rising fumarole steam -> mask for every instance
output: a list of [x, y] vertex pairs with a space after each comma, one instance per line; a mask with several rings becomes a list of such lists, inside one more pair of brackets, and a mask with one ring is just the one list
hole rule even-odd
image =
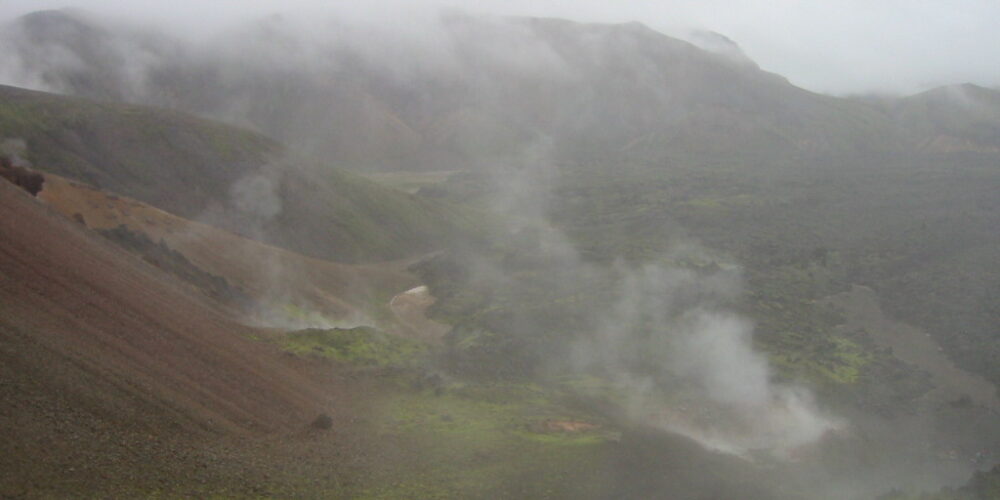
[[810, 392], [802, 387], [774, 383], [766, 357], [753, 349], [751, 340], [752, 326], [747, 320], [725, 310], [723, 306], [740, 292], [738, 273], [733, 269], [723, 269], [706, 277], [689, 270], [650, 265], [639, 269], [618, 268], [623, 277], [619, 298], [593, 335], [573, 345], [574, 366], [579, 370], [604, 374], [614, 380], [630, 418], [644, 425], [686, 435], [714, 450], [741, 455], [763, 450], [782, 458], [802, 447], [815, 442], [841, 424], [817, 410]]

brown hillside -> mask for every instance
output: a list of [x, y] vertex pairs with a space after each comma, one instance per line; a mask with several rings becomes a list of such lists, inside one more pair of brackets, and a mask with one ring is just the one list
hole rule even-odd
[[[294, 327], [296, 321], [306, 322], [320, 318], [347, 323], [370, 323], [371, 310], [393, 293], [398, 293], [414, 285], [415, 279], [403, 270], [404, 265], [347, 265], [303, 256], [297, 253], [258, 242], [215, 227], [181, 218], [133, 199], [115, 195], [51, 174], [46, 174], [46, 183], [39, 197], [66, 216], [82, 222], [91, 229], [105, 230], [123, 226], [179, 252], [201, 270], [226, 279], [228, 283], [244, 291], [256, 302], [257, 308], [243, 319]], [[309, 311], [315, 318], [297, 318], [291, 313]], [[304, 324], [297, 326], [320, 326]]]
[[0, 389], [4, 410], [0, 415], [0, 428], [25, 430], [3, 434], [12, 449], [32, 449], [58, 437], [63, 425], [76, 426], [89, 421], [88, 430], [119, 426], [137, 429], [182, 430], [186, 433], [242, 434], [302, 427], [329, 405], [317, 387], [268, 346], [247, 339], [256, 332], [211, 309], [173, 279], [54, 212], [7, 182], [0, 183]]
[[[164, 495], [171, 498], [291, 496], [312, 497], [314, 487], [336, 492], [369, 466], [367, 433], [358, 429], [374, 390], [334, 364], [283, 354], [273, 344], [251, 340], [275, 333], [242, 325], [188, 284], [151, 265], [8, 182], [0, 180], [0, 429], [0, 498], [135, 498]], [[162, 212], [162, 221], [177, 219]], [[318, 487], [311, 478], [324, 480]], [[117, 199], [125, 207], [130, 200]]]

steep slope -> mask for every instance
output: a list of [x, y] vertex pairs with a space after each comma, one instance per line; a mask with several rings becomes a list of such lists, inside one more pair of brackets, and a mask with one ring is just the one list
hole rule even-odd
[[48, 173], [39, 198], [67, 217], [112, 237], [141, 238], [180, 254], [198, 270], [225, 280], [227, 285], [252, 302], [239, 311], [248, 320], [266, 324], [279, 323], [285, 326], [316, 326], [339, 323], [346, 325], [373, 321], [383, 298], [415, 286], [414, 278], [404, 271], [405, 263], [370, 265], [348, 265], [306, 257], [284, 249], [267, 245], [211, 226], [182, 218], [129, 198], [109, 194], [91, 187]]
[[110, 421], [129, 421], [138, 426], [166, 425], [191, 431], [230, 432], [264, 431], [303, 425], [326, 405], [319, 391], [267, 348], [246, 338], [257, 333], [214, 310], [176, 281], [44, 206], [8, 183], [0, 183], [0, 253], [0, 325], [4, 380], [24, 382], [5, 384], [5, 418], [24, 419], [54, 401], [69, 402]]
[[451, 208], [388, 189], [328, 166], [310, 165], [285, 159], [282, 146], [258, 134], [168, 111], [87, 100], [0, 86], [0, 138], [13, 138], [27, 145], [21, 155], [51, 172], [84, 182], [110, 192], [126, 195], [189, 219], [196, 219], [266, 242], [321, 258], [350, 261], [387, 259], [409, 256], [437, 248], [441, 240], [457, 235], [461, 227], [468, 227], [467, 218]]
[[5, 181], [0, 182], [0, 399], [4, 400], [0, 418], [0, 492], [5, 496], [108, 496], [108, 489], [133, 488], [147, 492], [174, 484], [191, 484], [213, 454], [202, 449], [205, 440], [229, 440], [274, 433], [299, 432], [320, 413], [339, 406], [327, 381], [322, 385], [270, 346], [249, 340], [249, 336], [266, 334], [239, 324], [209, 305], [189, 288], [59, 214]]

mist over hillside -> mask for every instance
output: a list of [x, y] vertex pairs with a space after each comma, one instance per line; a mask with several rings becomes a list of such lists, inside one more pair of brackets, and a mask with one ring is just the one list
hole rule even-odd
[[[962, 149], [994, 146], [995, 138], [963, 135], [963, 129], [937, 130], [932, 116], [922, 114], [919, 98], [890, 101], [888, 110], [856, 100], [824, 96], [796, 88], [781, 77], [761, 71], [729, 41], [726, 50], [708, 50], [656, 32], [640, 24], [585, 25], [552, 19], [480, 17], [457, 13], [413, 21], [418, 24], [396, 33], [388, 26], [357, 26], [335, 20], [310, 22], [274, 15], [196, 43], [172, 32], [152, 33], [105, 22], [83, 12], [47, 11], [21, 17], [3, 31], [12, 50], [5, 54], [9, 83], [94, 98], [121, 100], [184, 110], [256, 129], [314, 156], [334, 160], [349, 168], [443, 169], [502, 162], [537, 141], [550, 142], [554, 158], [573, 161], [611, 155], [659, 161], [682, 154], [817, 154], [908, 150], [919, 147]], [[988, 89], [979, 90], [987, 108], [996, 110]], [[958, 90], [950, 94], [958, 107], [969, 105]]]
[[[6, 199], [1, 290], [12, 301], [0, 326], [4, 358], [27, 368], [37, 358], [98, 371], [94, 394], [70, 384], [73, 400], [85, 403], [87, 457], [102, 456], [107, 434], [153, 406], [194, 414], [158, 436], [142, 457], [109, 464], [107, 482], [59, 470], [67, 451], [48, 452], [42, 439], [9, 433], [26, 465], [0, 477], [0, 495], [185, 495], [412, 498], [994, 498], [1000, 446], [1000, 90], [960, 82], [908, 96], [834, 96], [808, 91], [762, 68], [725, 34], [694, 30], [682, 41], [639, 22], [601, 23], [420, 9], [406, 24], [321, 10], [240, 18], [197, 34], [181, 25], [65, 8], [32, 12], [0, 26], [0, 154]], [[182, 361], [189, 339], [172, 326], [190, 311], [221, 318], [196, 334], [246, 353], [219, 369], [230, 385], [205, 391], [197, 405], [149, 380], [123, 347], [167, 331], [154, 347]], [[51, 391], [66, 384], [61, 375], [30, 384], [8, 369], [16, 412], [5, 421], [9, 429], [49, 414], [24, 400], [66, 409]], [[137, 296], [125, 309], [86, 300], [90, 288]], [[109, 382], [117, 375], [154, 394], [140, 405]], [[34, 256], [28, 244], [60, 242], [62, 233], [83, 255], [67, 261], [64, 245]], [[76, 323], [90, 335], [112, 335], [99, 347], [65, 340]], [[169, 386], [197, 387], [215, 372], [196, 367]], [[145, 309], [143, 294], [167, 297], [185, 307]], [[305, 384], [301, 391], [258, 381], [270, 373]], [[217, 436], [202, 443], [185, 427], [190, 419]], [[171, 410], [140, 420], [140, 427], [169, 423]], [[128, 311], [141, 311], [143, 328], [123, 328]], [[274, 408], [293, 398], [297, 410], [278, 420]], [[60, 436], [76, 433], [76, 420], [55, 424]], [[16, 221], [15, 214], [37, 221], [38, 235]], [[109, 262], [129, 263], [121, 283]], [[202, 409], [226, 418], [199, 424]], [[242, 467], [205, 459], [222, 453]], [[147, 472], [159, 461], [173, 461], [164, 472]], [[235, 395], [258, 390], [252, 406]]]

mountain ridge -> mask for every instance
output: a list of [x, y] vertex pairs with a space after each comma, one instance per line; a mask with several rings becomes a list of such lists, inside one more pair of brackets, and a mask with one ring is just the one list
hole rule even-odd
[[[441, 17], [431, 28], [432, 40], [381, 37], [376, 29], [371, 47], [356, 43], [351, 26], [341, 27], [338, 36], [315, 39], [285, 18], [265, 18], [245, 29], [220, 35], [211, 48], [188, 44], [164, 34], [139, 40], [122, 29], [105, 28], [97, 50], [76, 49], [65, 37], [35, 33], [32, 47], [20, 47], [6, 57], [23, 60], [40, 47], [69, 52], [81, 63], [70, 66], [46, 61], [30, 72], [59, 92], [85, 96], [115, 95], [117, 99], [184, 110], [259, 130], [310, 156], [331, 158], [352, 169], [444, 169], [529, 161], [526, 151], [540, 143], [550, 143], [548, 156], [577, 161], [599, 152], [652, 162], [692, 154], [816, 155], [858, 151], [913, 150], [928, 140], [923, 132], [906, 132], [913, 119], [898, 117], [864, 100], [829, 96], [804, 90], [725, 51], [710, 51], [637, 23], [587, 24], [555, 19], [482, 17], [453, 13]], [[130, 67], [136, 78], [118, 76], [96, 86], [98, 70], [123, 54], [143, 54], [144, 62]], [[88, 22], [63, 12], [47, 12], [52, 24]], [[318, 56], [297, 66], [303, 52]], [[23, 20], [7, 31], [23, 30]], [[727, 51], [740, 50], [730, 42]]]

